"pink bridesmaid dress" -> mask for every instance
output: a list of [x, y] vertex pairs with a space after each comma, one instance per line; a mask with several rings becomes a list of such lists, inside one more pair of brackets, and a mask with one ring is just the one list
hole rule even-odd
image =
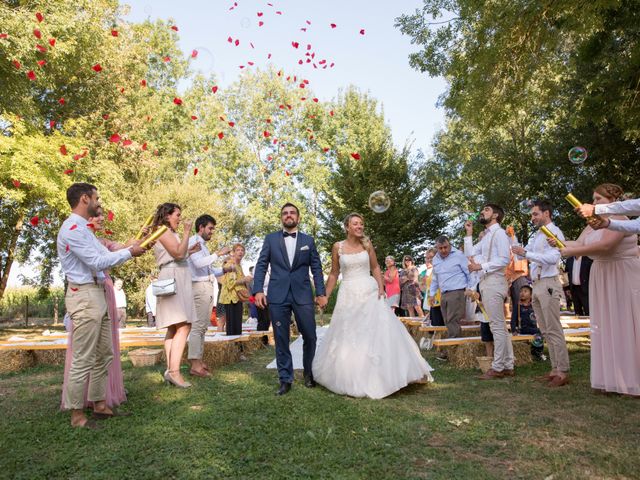
[[[127, 401], [125, 390], [121, 364], [120, 353], [118, 312], [116, 306], [114, 286], [113, 282], [109, 274], [105, 272], [105, 293], [107, 305], [108, 316], [112, 326], [112, 334], [113, 360], [109, 368], [105, 401], [109, 408], [114, 408]], [[71, 366], [72, 356], [72, 342], [73, 324], [68, 336], [68, 343], [65, 360], [64, 379], [62, 393], [61, 410], [64, 410], [64, 393], [67, 384], [69, 371]], [[119, 246], [117, 243], [104, 239], [99, 240], [111, 251], [117, 250]], [[85, 388], [84, 400], [85, 408], [89, 407], [92, 403], [87, 400], [89, 382], [88, 379]]]
[[[640, 396], [640, 262], [637, 235], [628, 235], [605, 255], [588, 255], [594, 260], [590, 274], [589, 289], [589, 302], [591, 321], [591, 386], [595, 389], [629, 395]], [[587, 245], [599, 241], [603, 230], [594, 231], [589, 227], [583, 244]]]

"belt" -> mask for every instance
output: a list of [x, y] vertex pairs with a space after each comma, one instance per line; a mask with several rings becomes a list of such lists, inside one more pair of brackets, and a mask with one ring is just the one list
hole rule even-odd
[[181, 260], [183, 261], [172, 261], [159, 265], [158, 269], [162, 269], [164, 267], [179, 267], [188, 266], [188, 262], [185, 260]]
[[213, 283], [214, 280], [209, 278], [205, 279], [192, 279], [192, 283]]
[[98, 282], [94, 283], [94, 282], [89, 283], [79, 284], [71, 282], [68, 282], [68, 286], [71, 288], [92, 287], [104, 287], [104, 282]]
[[451, 293], [461, 291], [465, 291], [464, 287], [459, 289], [450, 290], [446, 291], [443, 291], [442, 294]]

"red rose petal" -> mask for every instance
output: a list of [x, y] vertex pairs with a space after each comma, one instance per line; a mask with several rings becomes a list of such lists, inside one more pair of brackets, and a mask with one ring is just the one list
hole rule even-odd
[[45, 53], [47, 51], [46, 47], [43, 46], [38, 44], [37, 46], [36, 44], [36, 49], [43, 53]]
[[107, 235], [113, 235], [113, 231], [106, 229], [108, 230], [104, 230], [104, 233]]
[[68, 152], [65, 145], [64, 144], [60, 146], [59, 150], [62, 155], [67, 155], [68, 153]]
[[223, 139], [224, 138], [224, 134], [223, 132], [219, 132], [217, 136], [218, 136], [219, 139]]
[[142, 144], [141, 149], [144, 151], [148, 150], [147, 149], [147, 144], [146, 142]]
[[72, 231], [76, 229], [77, 229], [77, 224], [75, 224], [71, 226], [70, 229]]
[[264, 16], [263, 15], [263, 12], [257, 12], [257, 16], [260, 17]]
[[21, 184], [21, 182], [17, 180], [12, 180], [12, 182], [15, 188], [20, 188]]
[[361, 158], [360, 154], [356, 152], [357, 153], [352, 153], [350, 154], [352, 158], [356, 160], [360, 160]]
[[94, 224], [92, 223], [87, 223], [86, 226], [88, 228], [94, 231], [95, 231], [96, 228]]
[[329, 151], [329, 148], [323, 148], [323, 152], [325, 152], [325, 153]]
[[52, 120], [50, 120], [49, 123], [50, 128], [53, 129], [55, 127], [56, 123], [56, 121]]
[[142, 87], [146, 87], [147, 85], [147, 81], [144, 79], [143, 78], [140, 82], [140, 84]]
[[122, 142], [122, 146], [127, 147], [125, 146], [130, 146], [133, 142], [131, 141], [133, 140], [127, 139]]
[[263, 21], [259, 21], [258, 26], [261, 27], [265, 24], [264, 23]]
[[41, 33], [38, 29], [34, 29], [33, 32], [34, 36], [39, 39], [43, 38]]
[[234, 43], [236, 45], [234, 46], [239, 46], [240, 42], [239, 39], [236, 39]]
[[113, 221], [115, 216], [113, 211], [109, 210], [107, 213], [107, 220], [111, 222], [112, 221]]
[[191, 54], [191, 58], [197, 58], [198, 54], [198, 51], [194, 49]]
[[291, 174], [292, 173], [288, 170], [285, 170], [285, 176], [289, 177]]
[[20, 69], [21, 67], [21, 65], [19, 61], [15, 60], [12, 62], [14, 66], [16, 69]]
[[232, 43], [233, 41], [232, 37], [229, 36], [227, 40], [229, 42], [227, 43]]
[[[74, 287], [70, 287], [71, 290], [75, 292], [79, 290], [78, 288]], [[68, 248], [69, 248], [67, 245], [67, 250], [68, 252]]]
[[44, 17], [43, 17], [42, 13], [38, 12], [35, 15], [37, 20], [39, 21], [37, 22], [42, 22]]
[[213, 86], [212, 88], [212, 92], [215, 94], [218, 90], [218, 86]]
[[291, 41], [292, 46], [297, 49], [299, 48], [299, 42], [297, 42], [293, 41], [292, 43]]
[[102, 71], [102, 68], [100, 64], [98, 63], [96, 64], [91, 68], [96, 72], [98, 72]]
[[121, 138], [118, 133], [113, 133], [109, 139], [110, 142], [115, 143], [119, 143], [121, 139]]
[[183, 102], [181, 98], [176, 97], [173, 99], [173, 103], [177, 105], [182, 105]]
[[34, 79], [35, 81], [36, 77], [35, 73], [31, 70], [26, 73], [28, 74], [26, 74], [29, 79], [33, 81]]
[[233, 128], [235, 126], [235, 122], [230, 121], [229, 123], [228, 121], [228, 125]]
[[46, 60], [40, 60], [36, 62], [38, 63], [37, 64], [41, 67], [42, 67], [46, 64]]
[[338, 26], [334, 23], [331, 23], [330, 25], [332, 29], [334, 29]]
[[63, 172], [65, 175], [69, 175], [69, 174], [73, 173], [73, 169], [68, 169]]
[[171, 29], [177, 32], [179, 30], [177, 26], [174, 25], [170, 27]]
[[37, 216], [33, 216], [30, 220], [30, 224], [35, 227], [39, 224], [39, 217]]
[[267, 138], [270, 136], [270, 132], [269, 132], [265, 130], [264, 132], [263, 130], [263, 135], [266, 139]]
[[56, 43], [56, 39], [54, 38], [50, 38], [48, 41], [49, 45], [52, 47], [54, 47]]
[[365, 35], [365, 29], [362, 29], [359, 31], [360, 35]]
[[320, 99], [316, 98], [311, 99], [313, 100], [313, 102], [317, 103], [320, 101], [318, 100]]
[[198, 168], [195, 168], [194, 171], [194, 176], [198, 174]]
[[0, 39], [6, 39], [8, 38], [8, 34], [6, 33], [0, 33]]
[[50, 222], [47, 218], [43, 218], [44, 223], [48, 225], [49, 223], [50, 225]]
[[329, 115], [333, 117], [334, 116], [334, 112], [332, 109], [329, 113]]
[[165, 56], [164, 58], [163, 56], [163, 61], [166, 63], [171, 61], [169, 60], [171, 60], [169, 56]]
[[117, 30], [113, 29], [111, 31], [111, 35], [114, 37], [118, 37], [119, 34]]

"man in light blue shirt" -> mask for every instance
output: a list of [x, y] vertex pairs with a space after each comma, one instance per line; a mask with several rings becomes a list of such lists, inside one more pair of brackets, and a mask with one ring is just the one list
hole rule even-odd
[[439, 236], [436, 240], [436, 248], [438, 252], [433, 259], [433, 271], [429, 294], [429, 303], [433, 306], [437, 290], [441, 289], [441, 310], [448, 333], [449, 338], [459, 337], [461, 333], [460, 321], [465, 318], [466, 308], [465, 291], [471, 287], [471, 279], [468, 267], [468, 261], [464, 253], [452, 247], [449, 240], [446, 236]]
[[110, 269], [144, 253], [146, 249], [139, 246], [139, 241], [124, 249], [110, 252], [98, 240], [88, 224], [88, 218], [97, 216], [100, 200], [96, 187], [86, 183], [75, 183], [68, 188], [66, 197], [73, 212], [63, 223], [57, 237], [57, 252], [68, 286], [65, 296], [65, 307], [73, 325], [73, 354], [64, 396], [64, 409], [71, 409], [71, 426], [98, 429], [97, 424], [86, 417], [84, 411], [85, 387], [89, 378], [87, 400], [93, 402], [94, 417], [99, 419], [112, 417], [116, 414], [105, 403], [108, 368], [113, 358], [111, 325], [107, 315], [107, 306], [104, 288], [104, 270]]

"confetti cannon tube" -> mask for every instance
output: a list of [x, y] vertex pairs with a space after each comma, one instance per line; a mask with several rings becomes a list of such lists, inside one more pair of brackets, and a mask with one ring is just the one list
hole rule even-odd
[[544, 235], [555, 240], [557, 244], [558, 248], [565, 248], [565, 244], [556, 237], [546, 226], [541, 226], [540, 229]]
[[142, 248], [146, 248], [153, 242], [157, 241], [168, 229], [169, 228], [163, 225], [164, 226], [161, 226], [145, 239], [140, 245]]
[[147, 217], [147, 218], [134, 239], [139, 240], [143, 238], [144, 232], [144, 228], [145, 228], [151, 225], [153, 220], [154, 215], [152, 214]]

